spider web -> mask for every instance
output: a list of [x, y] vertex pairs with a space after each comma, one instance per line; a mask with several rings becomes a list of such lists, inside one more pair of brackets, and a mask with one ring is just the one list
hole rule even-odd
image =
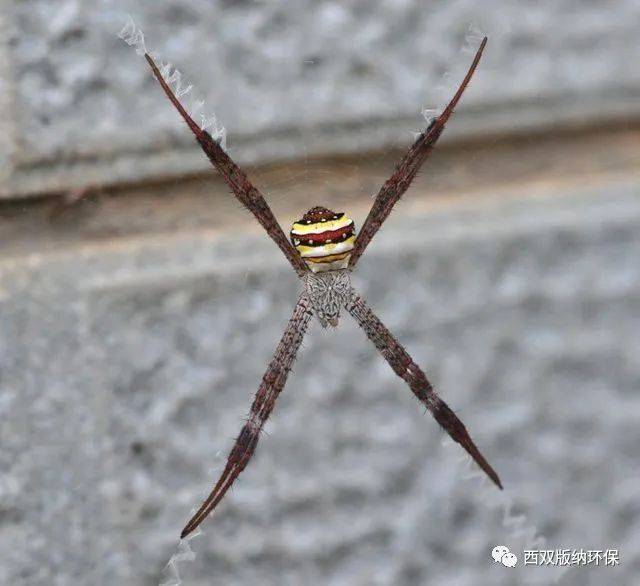
[[[481, 484], [483, 491], [479, 500], [490, 503], [500, 508], [502, 513], [502, 526], [505, 530], [503, 541], [507, 544], [509, 540], [523, 544], [521, 550], [538, 549], [544, 549], [548, 541], [546, 537], [540, 533], [534, 522], [524, 513], [519, 514], [514, 511], [522, 508], [508, 489], [497, 491], [484, 474], [466, 453], [462, 451], [456, 443], [447, 436], [440, 442], [444, 449], [452, 454], [447, 454], [446, 459], [454, 462], [456, 467], [460, 469], [460, 477], [466, 481], [472, 480], [477, 481]], [[554, 567], [544, 567], [532, 566], [527, 573], [519, 576], [522, 584], [540, 584], [541, 576], [547, 584], [557, 584], [571, 568], [570, 566]], [[519, 571], [525, 567], [522, 559], [518, 559], [518, 565], [510, 570], [511, 574], [514, 570]]]
[[169, 62], [162, 61], [156, 53], [148, 50], [143, 31], [128, 14], [126, 23], [117, 36], [130, 46], [134, 48], [137, 54], [141, 56], [148, 54], [159, 64], [160, 73], [190, 115], [195, 120], [200, 120], [199, 124], [202, 130], [208, 130], [212, 137], [226, 150], [226, 129], [218, 120], [215, 114], [206, 115], [204, 111], [205, 101], [196, 97], [193, 84], [185, 82], [182, 73]]
[[[177, 551], [170, 558], [162, 572], [164, 577], [163, 581], [158, 586], [181, 586], [183, 582], [180, 575], [179, 565], [185, 562], [193, 562], [196, 557], [196, 552], [191, 549], [190, 541], [202, 534], [202, 530], [199, 526], [195, 531], [185, 538], [180, 540]], [[194, 507], [192, 514], [197, 511]]]
[[[197, 529], [185, 538], [179, 540], [177, 549], [163, 568], [161, 581], [159, 582], [159, 586], [180, 586], [184, 583], [180, 572], [184, 569], [184, 564], [195, 561], [197, 552], [192, 549], [191, 542], [197, 537], [203, 534], [202, 528], [198, 527]], [[221, 472], [223, 464], [223, 456], [222, 451], [218, 450], [214, 456], [215, 464], [211, 470], [207, 478], [214, 478]], [[199, 503], [206, 498], [208, 486], [201, 491], [200, 499], [196, 499]], [[190, 517], [197, 511], [197, 507], [193, 507], [190, 512]]]

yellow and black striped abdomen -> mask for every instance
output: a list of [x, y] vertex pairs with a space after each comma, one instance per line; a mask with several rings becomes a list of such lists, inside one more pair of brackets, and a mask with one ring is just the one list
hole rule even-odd
[[355, 229], [354, 222], [343, 213], [337, 213], [322, 207], [314, 207], [305, 214], [302, 219], [294, 223], [291, 232], [291, 240], [293, 244], [313, 272], [319, 272], [346, 268], [355, 239]]

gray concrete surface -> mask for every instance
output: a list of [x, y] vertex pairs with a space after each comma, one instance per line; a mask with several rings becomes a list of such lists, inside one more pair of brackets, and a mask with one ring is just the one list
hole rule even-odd
[[[202, 171], [207, 164], [152, 79], [144, 62], [116, 36], [129, 12], [146, 33], [149, 46], [181, 69], [228, 129], [230, 150], [243, 162], [259, 162], [300, 157], [302, 152], [333, 154], [409, 143], [411, 132], [422, 126], [421, 108], [443, 104], [459, 76], [471, 57], [461, 52], [469, 24], [491, 36], [485, 59], [444, 140], [483, 133], [488, 129], [510, 132], [639, 117], [640, 55], [637, 33], [640, 23], [640, 4], [635, 0], [616, 1], [508, 2], [385, 0], [366, 2], [216, 2], [189, 0], [143, 3], [131, 1], [30, 0], [0, 4], [0, 196], [13, 197], [106, 183], [113, 184]], [[448, 83], [443, 76], [448, 71], [453, 77]]]
[[[619, 180], [567, 193], [552, 192], [522, 199], [481, 197], [436, 209], [416, 200], [395, 212], [363, 260], [355, 280], [379, 314], [428, 373], [445, 399], [456, 409], [504, 480], [506, 497], [483, 482], [437, 428], [348, 318], [334, 334], [314, 325], [252, 464], [192, 544], [197, 560], [180, 565], [187, 585], [299, 585], [550, 584], [557, 574], [533, 567], [506, 568], [492, 563], [490, 549], [500, 542], [520, 555], [528, 533], [545, 536], [548, 548], [620, 549], [620, 566], [573, 568], [559, 584], [632, 586], [640, 572], [640, 509], [637, 501], [640, 389], [640, 194], [637, 180]], [[206, 231], [178, 232], [172, 236], [107, 239], [52, 252], [42, 251], [0, 259], [0, 467], [0, 583], [15, 586], [157, 584], [185, 519], [209, 488], [237, 432], [296, 295], [296, 281], [273, 245], [254, 231], [223, 235]]]

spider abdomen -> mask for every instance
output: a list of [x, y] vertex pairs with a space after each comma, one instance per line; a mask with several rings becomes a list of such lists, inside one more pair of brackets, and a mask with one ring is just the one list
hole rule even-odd
[[324, 272], [346, 268], [355, 242], [355, 226], [353, 220], [340, 212], [334, 212], [326, 208], [317, 206], [311, 209], [299, 220], [293, 224], [290, 236], [293, 245], [313, 272]]

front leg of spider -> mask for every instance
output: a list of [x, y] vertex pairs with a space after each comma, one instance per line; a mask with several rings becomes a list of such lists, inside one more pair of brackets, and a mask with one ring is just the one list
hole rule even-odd
[[435, 419], [454, 441], [460, 444], [487, 475], [501, 490], [502, 484], [497, 474], [481, 453], [471, 438], [464, 425], [451, 409], [437, 394], [425, 375], [402, 346], [392, 335], [368, 306], [362, 297], [353, 291], [350, 298], [345, 307], [395, 372], [399, 376], [406, 382], [418, 400], [425, 405]]
[[499, 478], [475, 445], [462, 422], [449, 407], [436, 393], [426, 376], [357, 293], [352, 289], [348, 270], [344, 270], [348, 265], [356, 240], [354, 222], [343, 213], [336, 213], [322, 207], [314, 207], [293, 225], [291, 232], [292, 243], [308, 264], [311, 272], [305, 276], [305, 287], [313, 311], [323, 327], [337, 326], [342, 306], [352, 315], [396, 373], [407, 383], [415, 395], [427, 408], [451, 438], [462, 446], [498, 487], [502, 488]]
[[302, 341], [312, 315], [316, 316], [323, 327], [337, 325], [341, 309], [349, 298], [351, 287], [348, 271], [344, 270], [353, 245], [355, 229], [353, 221], [342, 213], [337, 214], [325, 208], [315, 207], [305, 214], [302, 219], [293, 224], [291, 234], [292, 244], [307, 270], [303, 280], [304, 288], [271, 362], [264, 376], [251, 408], [248, 419], [240, 433], [230, 453], [223, 473], [210, 494], [182, 531], [182, 538], [193, 532], [214, 509], [245, 467], [254, 453], [261, 432], [285, 383]]
[[276, 400], [284, 386], [303, 339], [311, 317], [311, 305], [305, 292], [299, 298], [271, 362], [263, 378], [250, 410], [248, 418], [239, 435], [229, 455], [224, 471], [210, 494], [182, 531], [181, 538], [185, 537], [197, 528], [208, 515], [212, 512], [246, 466], [254, 453], [261, 433], [266, 422], [274, 407]]

